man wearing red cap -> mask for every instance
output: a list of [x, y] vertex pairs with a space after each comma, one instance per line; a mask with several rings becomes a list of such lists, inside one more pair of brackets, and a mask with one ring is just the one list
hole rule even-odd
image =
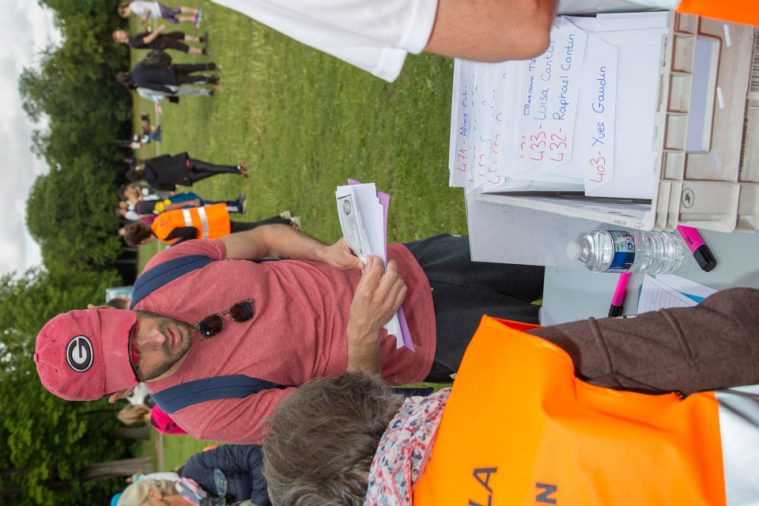
[[[38, 335], [35, 358], [42, 384], [55, 395], [70, 400], [94, 400], [111, 393], [112, 400], [126, 395], [141, 380], [155, 393], [208, 378], [250, 376], [268, 387], [252, 395], [207, 400], [171, 411], [172, 418], [189, 433], [199, 438], [238, 443], [258, 443], [263, 435], [265, 419], [279, 401], [309, 379], [352, 371], [379, 372], [390, 385], [448, 378], [458, 366], [466, 346], [483, 313], [534, 323], [538, 308], [529, 302], [541, 296], [543, 268], [470, 262], [467, 238], [444, 235], [403, 245], [389, 245], [386, 269], [378, 258], [370, 258], [364, 267], [341, 240], [328, 246], [284, 225], [271, 225], [209, 241], [189, 241], [159, 253], [150, 261], [141, 277], [150, 276], [152, 270], [199, 257], [209, 259], [209, 264], [160, 284], [134, 304], [135, 311], [96, 308], [59, 315], [46, 324]], [[414, 348], [396, 348], [396, 340], [382, 328], [402, 306]], [[249, 259], [288, 256], [287, 260], [256, 263]]]

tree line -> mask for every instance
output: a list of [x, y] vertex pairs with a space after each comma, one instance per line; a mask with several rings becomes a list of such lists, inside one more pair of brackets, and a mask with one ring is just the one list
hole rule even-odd
[[98, 480], [110, 474], [97, 470], [96, 464], [130, 457], [128, 441], [113, 438], [117, 425], [114, 408], [105, 401], [78, 403], [65, 402], [42, 389], [32, 361], [35, 336], [43, 324], [57, 313], [103, 301], [105, 287], [122, 283], [114, 267], [123, 245], [115, 233], [119, 224], [115, 213], [116, 189], [124, 172], [123, 155], [115, 140], [131, 136], [131, 98], [114, 78], [115, 72], [129, 68], [129, 49], [112, 41], [111, 32], [124, 22], [116, 15], [117, 0], [40, 0], [40, 5], [52, 11], [63, 38], [62, 45], [45, 49], [38, 68], [25, 68], [19, 81], [24, 109], [32, 120], [47, 118], [46, 128], [33, 133], [33, 152], [46, 161], [51, 170], [36, 178], [27, 201], [26, 218], [31, 235], [41, 246], [43, 267], [0, 277], [0, 504], [30, 505], [47, 504], [107, 504], [108, 498], [123, 484], [123, 480]]

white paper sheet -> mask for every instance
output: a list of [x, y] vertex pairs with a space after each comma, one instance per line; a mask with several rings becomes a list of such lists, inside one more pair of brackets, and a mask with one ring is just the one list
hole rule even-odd
[[[390, 199], [388, 194], [378, 193], [374, 183], [361, 184], [356, 182], [352, 184], [336, 187], [336, 198], [338, 215], [344, 237], [348, 245], [365, 265], [368, 256], [376, 256], [382, 258], [383, 264], [387, 264], [387, 245], [386, 241], [387, 219], [387, 209]], [[384, 327], [390, 336], [395, 336], [396, 348], [406, 347], [414, 352], [414, 346], [401, 308]]]
[[678, 276], [669, 274], [660, 276], [656, 278], [646, 275], [643, 282], [638, 303], [638, 314], [665, 308], [690, 307], [697, 305], [703, 299], [717, 291], [712, 289]]

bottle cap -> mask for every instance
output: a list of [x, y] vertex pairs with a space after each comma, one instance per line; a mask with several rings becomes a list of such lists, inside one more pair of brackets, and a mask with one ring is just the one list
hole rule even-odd
[[580, 254], [581, 250], [579, 243], [576, 241], [570, 241], [567, 245], [566, 250], [566, 254], [570, 259], [575, 260], [579, 259]]

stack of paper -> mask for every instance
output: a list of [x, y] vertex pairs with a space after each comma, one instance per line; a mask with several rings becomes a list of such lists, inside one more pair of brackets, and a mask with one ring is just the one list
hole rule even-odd
[[[368, 256], [378, 256], [387, 264], [387, 213], [390, 201], [390, 195], [377, 191], [374, 183], [361, 184], [354, 180], [349, 180], [349, 185], [337, 187], [336, 195], [338, 214], [343, 235], [348, 245], [365, 265]], [[406, 347], [414, 352], [414, 347], [402, 307], [393, 318], [384, 326], [389, 335], [396, 337], [396, 348]]]
[[600, 14], [596, 17], [557, 17], [552, 28], [550, 46], [543, 55], [529, 60], [492, 64], [455, 60], [454, 74], [449, 165], [451, 186], [481, 189], [486, 192], [582, 192], [590, 196], [649, 199], [654, 191], [656, 154], [653, 149], [654, 127], [663, 35], [669, 31], [669, 12]]
[[695, 306], [705, 298], [716, 292], [716, 290], [675, 275], [669, 274], [657, 276], [656, 278], [646, 275], [642, 284], [638, 304], [638, 314], [666, 308], [685, 307]]

